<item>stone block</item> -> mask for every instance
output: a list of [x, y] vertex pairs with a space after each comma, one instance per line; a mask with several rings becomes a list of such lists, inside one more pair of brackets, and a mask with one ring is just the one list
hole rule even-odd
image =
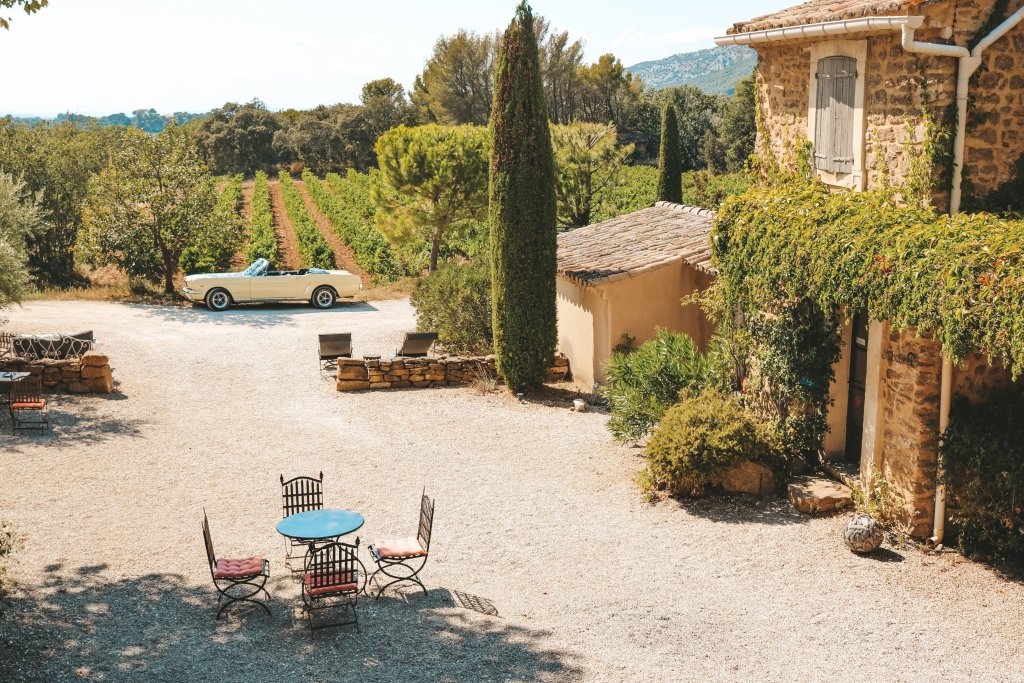
[[743, 493], [761, 496], [770, 494], [775, 489], [775, 481], [774, 472], [765, 464], [748, 460], [743, 460], [722, 474], [715, 484], [721, 485], [726, 493]]
[[360, 367], [365, 368], [366, 362], [361, 359], [345, 358], [337, 358], [337, 364], [339, 368], [344, 367]]
[[342, 380], [352, 380], [367, 381], [369, 374], [367, 368], [364, 366], [339, 366], [337, 373], [337, 379]]
[[369, 389], [387, 389], [391, 387], [391, 382], [369, 382]]
[[113, 393], [114, 387], [112, 376], [108, 373], [99, 377], [84, 380], [83, 384], [88, 388], [90, 393]]
[[425, 381], [419, 380], [417, 381], [412, 381], [412, 386], [418, 388], [425, 388], [430, 387], [432, 383], [429, 381]]
[[92, 379], [104, 377], [110, 375], [110, 370], [109, 366], [86, 366], [82, 368], [80, 375], [84, 379]]
[[68, 393], [75, 394], [82, 394], [89, 393], [92, 391], [88, 385], [83, 382], [73, 382], [68, 385], [67, 389]]
[[850, 488], [837, 482], [819, 477], [797, 477], [788, 487], [788, 497], [791, 503], [801, 512], [807, 514], [828, 512], [853, 506], [852, 493]]
[[411, 382], [407, 380], [398, 380], [400, 381], [395, 381], [391, 383], [391, 388], [406, 388], [412, 386]]
[[372, 385], [369, 382], [365, 381], [343, 380], [337, 380], [336, 387], [337, 391], [358, 391], [371, 389]]
[[87, 366], [101, 366], [109, 364], [109, 360], [106, 355], [94, 350], [85, 352], [81, 359], [81, 364]]

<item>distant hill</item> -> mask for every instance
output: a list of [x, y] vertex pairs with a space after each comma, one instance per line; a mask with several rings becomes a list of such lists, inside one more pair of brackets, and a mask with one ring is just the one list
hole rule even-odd
[[139, 109], [132, 112], [131, 116], [124, 113], [119, 113], [101, 117], [93, 117], [68, 113], [60, 114], [52, 119], [41, 117], [11, 117], [14, 122], [33, 126], [43, 123], [54, 122], [58, 123], [66, 121], [82, 125], [135, 127], [150, 133], [159, 133], [172, 122], [181, 125], [193, 119], [204, 117], [208, 114], [200, 114], [184, 112], [177, 112], [167, 115], [159, 114], [155, 109]]
[[678, 54], [660, 60], [643, 62], [627, 68], [630, 72], [641, 77], [647, 85], [656, 89], [684, 85], [696, 86], [708, 94], [733, 94], [735, 83], [750, 75], [756, 66], [757, 54], [753, 49], [743, 46], [725, 46]]

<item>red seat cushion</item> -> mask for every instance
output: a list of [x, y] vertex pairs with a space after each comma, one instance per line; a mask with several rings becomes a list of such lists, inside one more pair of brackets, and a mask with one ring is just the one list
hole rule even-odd
[[11, 404], [11, 408], [16, 410], [20, 409], [33, 410], [41, 410], [45, 408], [46, 404], [46, 399], [40, 399], [37, 401], [20, 401]]
[[389, 559], [424, 556], [429, 555], [427, 551], [423, 549], [418, 540], [414, 537], [410, 537], [405, 539], [393, 540], [384, 540], [374, 543], [374, 547], [380, 557]]
[[309, 595], [314, 596], [345, 592], [355, 592], [359, 590], [353, 572], [345, 571], [340, 573], [334, 574], [306, 573], [303, 578]]
[[246, 559], [221, 559], [217, 560], [214, 577], [219, 578], [229, 579], [236, 578], [245, 578], [262, 574], [263, 568], [263, 558], [258, 556], [254, 556]]

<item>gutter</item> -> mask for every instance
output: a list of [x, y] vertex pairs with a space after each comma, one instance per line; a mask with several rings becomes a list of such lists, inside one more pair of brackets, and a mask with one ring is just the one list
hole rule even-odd
[[825, 38], [863, 32], [875, 31], [902, 30], [905, 26], [914, 29], [919, 28], [924, 22], [924, 16], [891, 16], [887, 17], [873, 17], [802, 25], [743, 33], [731, 34], [715, 38], [715, 43], [720, 46], [743, 45], [753, 45], [784, 40]]

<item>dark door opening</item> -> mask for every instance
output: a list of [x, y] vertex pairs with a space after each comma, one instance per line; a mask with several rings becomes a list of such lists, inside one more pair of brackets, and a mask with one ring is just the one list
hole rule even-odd
[[852, 322], [853, 329], [851, 349], [849, 389], [847, 416], [845, 456], [847, 461], [859, 461], [861, 454], [864, 422], [867, 364], [867, 356], [869, 321], [867, 313], [863, 311], [856, 314]]

